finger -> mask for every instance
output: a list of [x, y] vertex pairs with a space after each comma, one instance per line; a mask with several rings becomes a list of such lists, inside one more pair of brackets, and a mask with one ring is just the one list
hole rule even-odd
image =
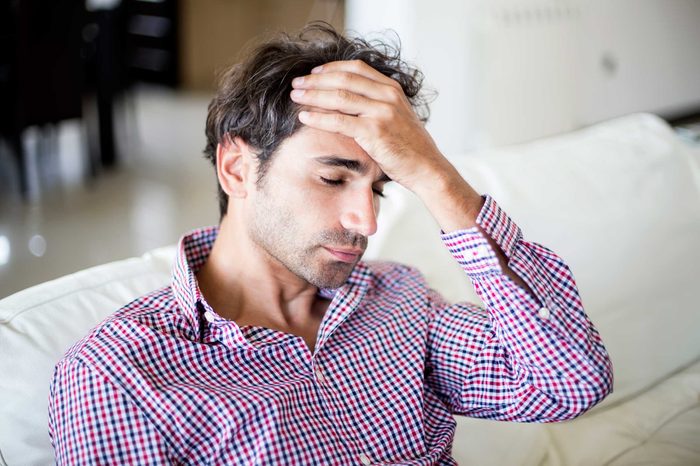
[[328, 90], [341, 89], [364, 96], [370, 99], [393, 103], [405, 98], [403, 90], [387, 84], [378, 82], [359, 74], [344, 71], [340, 72], [323, 72], [295, 78], [292, 82], [293, 89], [311, 89]]
[[384, 84], [400, 88], [400, 84], [395, 80], [381, 73], [366, 63], [360, 60], [350, 60], [348, 61], [336, 61], [327, 63], [312, 69], [311, 74], [316, 74], [341, 71], [354, 73]]
[[312, 111], [300, 111], [298, 118], [303, 124], [321, 130], [344, 135], [348, 137], [355, 138], [360, 132], [362, 123], [360, 117], [345, 114], [336, 112], [327, 113]]
[[340, 112], [351, 115], [370, 116], [380, 116], [387, 113], [389, 104], [379, 101], [370, 99], [364, 96], [343, 89], [323, 90], [318, 90], [314, 89], [308, 90], [296, 89], [290, 92], [290, 96], [294, 102], [302, 105]]

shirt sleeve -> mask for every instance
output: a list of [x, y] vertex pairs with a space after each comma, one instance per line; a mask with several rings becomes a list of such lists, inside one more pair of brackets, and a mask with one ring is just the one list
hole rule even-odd
[[599, 402], [612, 390], [612, 366], [599, 334], [585, 313], [572, 273], [560, 257], [544, 246], [524, 241], [519, 227], [504, 213], [489, 195], [476, 222], [499, 246], [507, 257], [509, 267], [525, 281], [536, 295], [531, 296], [503, 273], [497, 257], [486, 239], [477, 227], [441, 235], [443, 242], [471, 280], [486, 309], [466, 303], [448, 305], [436, 291], [430, 294], [430, 320], [426, 369], [426, 384], [449, 406], [453, 413], [488, 419], [525, 422], [552, 422], [574, 418]]
[[105, 378], [95, 373], [85, 364], [72, 360], [60, 362], [56, 369], [50, 390], [49, 403], [49, 434], [55, 453], [56, 465], [75, 465], [154, 464], [172, 464], [164, 438], [136, 406]]

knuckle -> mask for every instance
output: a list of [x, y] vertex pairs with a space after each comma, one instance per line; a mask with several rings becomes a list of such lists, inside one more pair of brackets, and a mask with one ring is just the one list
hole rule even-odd
[[390, 86], [387, 90], [387, 100], [393, 104], [398, 104], [402, 102], [403, 100], [403, 92], [399, 89], [394, 88], [396, 87]]
[[341, 114], [337, 113], [333, 113], [332, 116], [332, 120], [334, 125], [341, 125], [344, 121], [344, 116]]
[[352, 74], [347, 72], [340, 72], [338, 75], [338, 84], [341, 85], [347, 85], [351, 83], [352, 81]]
[[401, 93], [401, 95], [404, 95], [403, 88], [399, 82], [394, 79], [391, 79], [391, 86], [395, 89]]
[[350, 62], [353, 68], [357, 70], [361, 69], [365, 64], [362, 60], [358, 59], [355, 59]]
[[336, 94], [338, 98], [344, 101], [352, 101], [354, 97], [352, 93], [344, 89], [340, 89], [336, 91]]
[[389, 120], [393, 120], [397, 115], [397, 111], [395, 106], [391, 104], [383, 103], [379, 106], [380, 114], [383, 119]]

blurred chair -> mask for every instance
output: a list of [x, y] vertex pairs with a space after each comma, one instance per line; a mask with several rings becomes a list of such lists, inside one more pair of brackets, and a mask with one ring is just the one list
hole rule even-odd
[[25, 197], [29, 192], [29, 183], [26, 156], [22, 141], [22, 134], [27, 127], [39, 126], [43, 141], [37, 147], [50, 149], [55, 133], [52, 127], [64, 120], [82, 117], [82, 94], [84, 78], [81, 50], [82, 44], [81, 34], [85, 13], [82, 2], [74, 0], [56, 0], [49, 2], [38, 0], [4, 1], [0, 5], [0, 109], [0, 134], [7, 142], [17, 162], [20, 190]]

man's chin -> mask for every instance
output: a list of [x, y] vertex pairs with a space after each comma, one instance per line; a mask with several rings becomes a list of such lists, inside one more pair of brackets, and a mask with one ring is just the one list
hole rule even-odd
[[332, 289], [338, 288], [345, 284], [357, 262], [353, 263], [336, 262], [325, 266], [312, 277], [307, 277], [306, 280], [310, 283], [319, 288]]

